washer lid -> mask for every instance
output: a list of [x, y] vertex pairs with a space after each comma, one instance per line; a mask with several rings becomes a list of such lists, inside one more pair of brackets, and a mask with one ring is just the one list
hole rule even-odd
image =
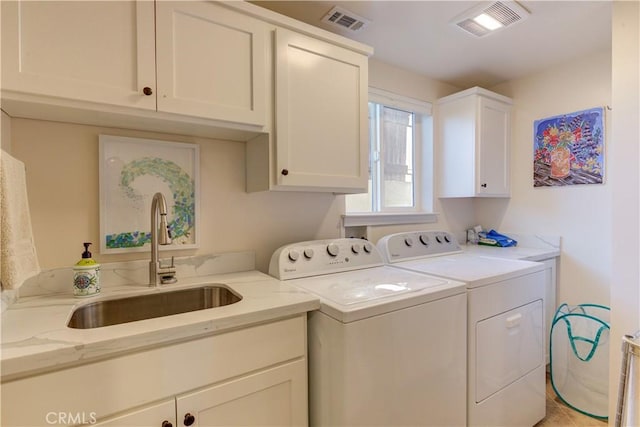
[[412, 272], [387, 266], [381, 266], [361, 270], [290, 280], [286, 283], [316, 294], [321, 300], [321, 311], [342, 322], [348, 322], [427, 302], [436, 299], [465, 292], [465, 285], [459, 282]]
[[539, 271], [544, 270], [544, 264], [536, 262], [491, 257], [462, 253], [458, 254], [441, 256], [394, 263], [395, 266], [419, 272], [466, 282], [469, 289]]

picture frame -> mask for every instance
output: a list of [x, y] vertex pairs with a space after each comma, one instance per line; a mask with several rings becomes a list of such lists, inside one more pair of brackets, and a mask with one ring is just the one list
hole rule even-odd
[[549, 117], [534, 121], [533, 162], [533, 181], [534, 187], [549, 187], [588, 184], [603, 184], [605, 176], [605, 111], [603, 106]]
[[186, 143], [106, 135], [99, 135], [100, 239], [100, 252], [104, 254], [150, 251], [151, 233], [151, 205], [154, 194], [160, 191], [165, 197], [168, 211], [167, 218], [172, 236], [172, 245], [160, 246], [161, 250], [176, 250], [197, 248], [199, 244], [199, 235], [197, 223], [199, 216], [199, 145]]

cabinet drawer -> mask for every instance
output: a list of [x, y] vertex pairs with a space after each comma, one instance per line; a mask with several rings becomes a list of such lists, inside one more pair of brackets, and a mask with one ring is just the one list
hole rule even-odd
[[2, 425], [47, 425], [47, 413], [94, 414], [98, 421], [115, 413], [163, 399], [289, 360], [306, 357], [306, 314], [300, 316], [195, 340], [173, 344], [163, 347], [9, 382], [2, 384]]

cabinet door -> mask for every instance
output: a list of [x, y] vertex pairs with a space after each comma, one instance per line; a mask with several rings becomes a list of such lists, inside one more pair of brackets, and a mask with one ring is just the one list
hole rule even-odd
[[302, 359], [297, 361], [251, 375], [206, 389], [178, 397], [176, 401], [177, 417], [180, 424], [189, 416], [195, 417], [192, 426], [307, 426], [307, 397], [306, 360]]
[[510, 192], [509, 144], [510, 138], [510, 107], [500, 102], [480, 96], [479, 101], [478, 123], [477, 121], [478, 149], [479, 155], [477, 159], [476, 191], [478, 195], [487, 196], [509, 196]]
[[100, 421], [96, 423], [90, 423], [94, 426], [105, 427], [120, 427], [127, 426], [150, 427], [160, 427], [179, 426], [176, 422], [176, 406], [175, 399], [171, 399], [166, 401], [133, 411], [117, 417], [104, 421]]
[[476, 131], [477, 126], [476, 117], [478, 108], [475, 96], [468, 96], [452, 101], [438, 104], [437, 110], [438, 148], [437, 152], [440, 160], [437, 165], [439, 173], [439, 197], [472, 197], [476, 195], [477, 152]]
[[156, 3], [158, 111], [162, 111], [248, 124], [262, 125], [266, 124], [266, 54], [268, 30], [264, 23], [231, 10], [214, 2], [171, 2], [161, 1]]
[[145, 96], [143, 92], [144, 86], [155, 92], [154, 9], [153, 2], [143, 1], [2, 1], [2, 90], [54, 97], [155, 110], [155, 96]]
[[346, 193], [367, 191], [368, 169], [367, 83], [368, 75], [368, 58], [364, 55], [289, 31], [280, 28], [276, 30], [276, 174], [276, 185], [288, 187], [322, 188], [331, 191]]

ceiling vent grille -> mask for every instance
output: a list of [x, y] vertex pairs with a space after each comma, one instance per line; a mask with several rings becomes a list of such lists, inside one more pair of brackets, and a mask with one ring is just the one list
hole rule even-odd
[[323, 22], [353, 31], [359, 31], [372, 22], [340, 7], [336, 6], [331, 9], [322, 19]]
[[482, 37], [495, 31], [485, 28], [473, 19], [482, 14], [487, 15], [501, 24], [500, 29], [504, 28], [524, 20], [528, 17], [529, 12], [514, 1], [506, 1], [486, 2], [467, 11], [455, 17], [451, 22], [458, 27], [475, 36]]

